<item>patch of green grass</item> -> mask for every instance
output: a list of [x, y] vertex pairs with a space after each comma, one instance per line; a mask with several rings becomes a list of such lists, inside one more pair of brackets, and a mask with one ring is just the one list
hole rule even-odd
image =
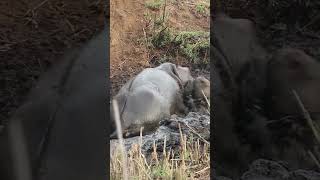
[[162, 164], [164, 165], [158, 165], [154, 167], [153, 166], [152, 172], [153, 178], [163, 178], [165, 179], [170, 178], [170, 167], [166, 165]]
[[202, 54], [208, 53], [209, 47], [209, 42], [207, 41], [201, 41], [194, 44], [187, 44], [183, 46], [181, 46], [182, 53], [188, 57], [192, 61], [196, 63], [200, 63], [201, 62], [206, 64], [208, 63], [207, 58], [205, 58], [202, 60], [201, 61]]
[[204, 60], [206, 52], [208, 56], [210, 46], [209, 42], [210, 36], [209, 32], [199, 31], [183, 31], [178, 34], [174, 42], [179, 44], [179, 48], [182, 54], [183, 54], [193, 62], [198, 63], [202, 62], [203, 63], [207, 63], [208, 59], [209, 58], [205, 59]]
[[146, 2], [145, 1], [145, 6], [150, 9], [155, 10], [157, 10], [161, 8], [164, 3], [164, 0], [150, 0]]
[[[152, 13], [148, 12], [144, 14], [146, 21], [150, 24], [145, 40], [147, 47], [153, 49], [161, 49], [165, 51], [165, 56], [169, 56], [173, 57], [182, 56], [186, 57], [190, 62], [198, 64], [204, 64], [206, 65], [209, 61], [209, 38], [210, 40], [209, 32], [201, 31], [176, 31], [168, 26], [170, 26], [167, 22], [170, 14], [166, 12], [165, 7], [166, 5], [165, 0], [151, 0], [146, 2], [146, 6], [150, 8], [158, 8], [164, 7], [163, 12], [159, 11]], [[207, 13], [209, 4], [204, 3], [196, 4], [196, 8], [199, 13]]]
[[207, 9], [207, 6], [204, 4], [199, 4], [201, 3], [197, 4], [196, 5], [196, 11], [201, 14], [205, 14]]
[[170, 44], [173, 38], [173, 35], [169, 28], [166, 27], [164, 28], [152, 35], [151, 40], [152, 45], [156, 48], [161, 48], [169, 44], [169, 42]]
[[178, 51], [192, 62], [195, 63], [203, 63], [207, 64], [209, 61], [210, 36], [209, 32], [199, 31], [187, 31], [175, 32], [169, 29], [170, 28], [165, 28], [160, 31], [154, 34], [151, 38], [151, 44], [156, 48], [166, 48], [177, 49], [178, 47]]
[[155, 48], [159, 48], [168, 47], [169, 45], [173, 45], [172, 47], [178, 48], [179, 52], [183, 55], [187, 57], [191, 62], [196, 63], [203, 63], [207, 64], [209, 59], [209, 48], [210, 46], [209, 41], [210, 37], [209, 32], [199, 31], [190, 31], [174, 32], [167, 28], [165, 28], [160, 31], [154, 34], [151, 38], [151, 43]]

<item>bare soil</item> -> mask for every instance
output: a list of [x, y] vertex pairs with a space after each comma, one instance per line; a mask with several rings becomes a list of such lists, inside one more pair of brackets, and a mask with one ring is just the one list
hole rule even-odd
[[138, 0], [124, 1], [126, 0], [116, 0], [110, 2], [110, 48], [110, 78], [112, 85], [112, 95], [116, 88], [117, 91], [122, 84], [123, 84], [131, 77], [144, 68], [148, 66], [147, 56], [146, 49], [143, 45], [138, 43], [137, 40], [138, 38], [143, 37], [143, 21], [144, 1]]
[[42, 73], [46, 71], [50, 66], [58, 61], [70, 48], [78, 46], [90, 39], [94, 34], [102, 29], [104, 25], [104, 12], [103, 1], [99, 0], [58, 0], [52, 1], [44, 0], [20, 0], [14, 1], [8, 0], [0, 1], [0, 55], [1, 59], [0, 64], [0, 124], [4, 123], [16, 109], [25, 99], [27, 94]]

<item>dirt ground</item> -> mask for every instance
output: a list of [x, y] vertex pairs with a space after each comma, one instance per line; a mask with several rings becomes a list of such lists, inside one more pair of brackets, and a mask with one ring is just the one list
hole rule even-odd
[[1, 59], [0, 64], [0, 124], [5, 122], [7, 119], [25, 99], [26, 95], [37, 80], [39, 76], [53, 64], [61, 59], [60, 57], [71, 48], [78, 46], [89, 39], [97, 32], [103, 29], [104, 22], [103, 1], [99, 0], [58, 0], [54, 1], [42, 0], [21, 0], [15, 1], [5, 0], [0, 2], [0, 55]]
[[119, 90], [120, 86], [125, 83], [128, 79], [134, 75], [139, 71], [148, 66], [147, 55], [146, 49], [143, 45], [138, 43], [137, 40], [138, 38], [143, 37], [143, 18], [144, 2], [140, 0], [125, 1], [125, 0], [110, 1], [110, 48], [110, 77], [112, 85], [112, 89], [111, 94], [115, 94], [112, 92]]
[[[152, 65], [151, 61], [156, 54], [154, 52], [150, 52], [148, 48], [143, 42], [139, 41], [140, 39], [145, 38], [148, 24], [144, 16], [147, 9], [145, 5], [146, 0], [132, 0], [128, 1], [122, 0], [114, 0], [110, 2], [110, 15], [111, 27], [110, 31], [111, 35], [110, 66], [110, 76], [112, 87], [111, 95], [115, 95], [122, 85], [135, 75], [145, 68], [153, 66]], [[202, 0], [176, 1], [167, 0], [166, 12], [170, 13], [168, 21], [171, 27], [173, 27], [178, 30], [196, 30], [209, 31], [210, 26], [209, 23], [209, 16], [199, 16], [195, 11], [195, 5]], [[184, 58], [174, 59], [174, 63], [191, 67], [193, 65], [187, 62]], [[210, 74], [206, 71], [206, 77], [209, 78]], [[164, 52], [160, 50], [157, 54], [163, 54]]]

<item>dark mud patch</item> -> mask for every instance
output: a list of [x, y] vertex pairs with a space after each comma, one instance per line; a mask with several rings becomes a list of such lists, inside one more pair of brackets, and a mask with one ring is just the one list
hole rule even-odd
[[94, 0], [83, 1], [69, 0], [64, 1], [60, 0], [56, 1], [0, 1], [0, 54], [1, 58], [0, 65], [0, 124], [4, 124], [20, 104], [22, 104], [29, 90], [33, 87], [39, 76], [55, 63], [71, 48], [76, 47], [81, 45], [92, 37], [103, 28], [105, 18], [104, 13], [104, 1]]

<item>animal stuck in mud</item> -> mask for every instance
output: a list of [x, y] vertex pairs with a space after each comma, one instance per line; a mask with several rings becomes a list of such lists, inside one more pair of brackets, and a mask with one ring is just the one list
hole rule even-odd
[[[193, 84], [187, 89], [195, 92], [192, 98], [199, 98], [200, 93], [198, 91], [202, 88], [207, 96], [209, 96], [210, 82], [202, 76], [195, 79], [192, 76], [189, 68], [176, 65], [172, 63], [163, 63], [154, 68], [149, 68], [145, 69], [136, 76], [129, 80], [120, 90], [114, 98], [118, 102], [121, 123], [124, 137], [130, 137], [139, 135], [141, 127], [146, 135], [146, 133], [154, 132], [159, 125], [160, 121], [171, 117], [169, 115], [176, 114], [186, 115], [190, 110], [183, 99], [185, 99], [184, 94], [187, 84]], [[112, 138], [116, 138], [115, 123], [112, 124], [113, 133], [109, 136]], [[113, 106], [110, 106], [111, 119], [114, 123], [114, 111]]]

